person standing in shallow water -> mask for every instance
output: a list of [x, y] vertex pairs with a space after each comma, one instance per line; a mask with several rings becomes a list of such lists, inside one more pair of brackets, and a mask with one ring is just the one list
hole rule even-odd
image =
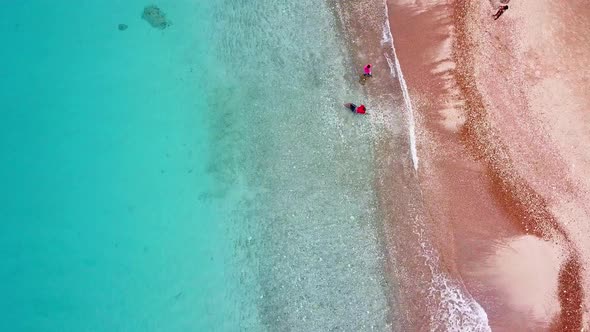
[[500, 5], [498, 8], [497, 12], [493, 15], [494, 20], [496, 20], [510, 7], [507, 5]]
[[364, 68], [364, 72], [363, 76], [366, 77], [372, 77], [372, 68], [371, 64], [367, 64]]

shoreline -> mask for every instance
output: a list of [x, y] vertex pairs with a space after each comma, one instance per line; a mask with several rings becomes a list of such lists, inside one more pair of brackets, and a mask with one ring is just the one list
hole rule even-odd
[[[588, 327], [590, 295], [585, 293], [589, 279], [584, 266], [590, 265], [590, 241], [584, 237], [590, 230], [586, 223], [590, 218], [590, 182], [584, 176], [590, 169], [590, 154], [576, 147], [577, 140], [590, 142], [590, 127], [573, 123], [590, 105], [582, 87], [590, 87], [589, 80], [575, 71], [589, 62], [590, 47], [572, 47], [555, 36], [578, 42], [589, 39], [583, 35], [590, 24], [583, 16], [590, 8], [580, 0], [567, 4], [553, 4], [549, 1], [517, 3], [497, 21], [492, 20], [493, 2], [434, 0], [417, 3], [409, 0], [368, 1], [337, 4], [352, 63], [360, 70], [365, 63], [373, 63], [374, 77], [363, 88], [372, 104], [380, 113], [376, 115], [378, 125], [393, 121], [375, 147], [378, 177], [375, 181], [383, 223], [382, 240], [390, 302], [390, 320], [394, 330], [430, 330], [434, 329], [578, 331]], [[534, 37], [543, 42], [533, 43], [530, 36], [538, 26], [552, 33]], [[556, 88], [567, 97], [573, 98], [567, 89], [577, 92], [576, 105], [552, 91]], [[554, 42], [577, 56], [563, 56], [551, 47]], [[546, 105], [535, 99], [542, 99], [560, 112], [545, 112]], [[555, 15], [550, 19], [538, 14], [548, 10]], [[560, 22], [575, 22], [559, 31]], [[415, 134], [413, 120], [409, 111], [415, 111]], [[400, 80], [401, 69], [407, 81]], [[391, 50], [386, 44], [396, 41]]]
[[[492, 7], [482, 3], [435, 0], [419, 4], [404, 0], [389, 0], [390, 20], [400, 59], [418, 115], [418, 147], [422, 162], [419, 177], [425, 208], [433, 221], [434, 245], [440, 253], [442, 265], [455, 279], [463, 282], [469, 291], [485, 309], [494, 330], [532, 330], [579, 331], [587, 322], [587, 302], [583, 303], [584, 282], [582, 278], [584, 262], [588, 262], [589, 244], [582, 237], [589, 209], [583, 202], [588, 196], [588, 185], [580, 190], [581, 174], [576, 178], [564, 170], [563, 145], [554, 144], [558, 135], [548, 138], [543, 135], [547, 120], [538, 115], [539, 111], [522, 101], [530, 100], [531, 75], [524, 75], [528, 65], [525, 58], [531, 55], [504, 41], [512, 41], [516, 31], [527, 33], [540, 23], [532, 18], [529, 27], [509, 16], [513, 13], [526, 17], [527, 10], [540, 4], [524, 4], [508, 12], [497, 22], [490, 19]], [[568, 210], [560, 205], [559, 198], [578, 208], [578, 222], [567, 219]], [[577, 27], [586, 27], [586, 21], [579, 18]], [[515, 126], [509, 118], [515, 114], [519, 119]], [[589, 10], [578, 1], [578, 9]], [[533, 73], [539, 76], [538, 65]], [[506, 75], [510, 84], [503, 84]], [[495, 114], [505, 115], [504, 120]]]
[[[448, 238], [433, 236], [444, 229], [437, 226], [428, 194], [422, 187], [423, 164], [416, 168], [418, 156], [413, 153], [411, 132], [412, 122], [410, 106], [419, 109], [425, 100], [417, 100], [416, 106], [410, 105], [416, 100], [411, 94], [404, 96], [404, 81], [400, 80], [400, 66], [393, 47], [397, 48], [398, 42], [395, 32], [388, 36], [388, 3], [371, 0], [365, 2], [334, 4], [340, 15], [343, 33], [348, 37], [348, 47], [351, 51], [351, 61], [360, 70], [365, 63], [373, 63], [374, 76], [364, 88], [371, 103], [368, 109], [377, 108], [379, 113], [371, 120], [386, 128], [375, 147], [378, 176], [375, 183], [379, 200], [379, 208], [383, 221], [382, 240], [385, 259], [384, 270], [387, 276], [390, 296], [391, 324], [394, 331], [415, 330], [442, 330], [466, 328], [478, 331], [489, 331], [488, 321], [485, 311], [475, 300], [456, 272], [457, 268], [449, 264], [448, 256], [440, 252], [441, 244]], [[423, 133], [416, 132], [415, 140], [419, 148]], [[416, 119], [417, 128], [421, 120], [419, 115]], [[449, 236], [453, 233], [448, 230], [444, 233]], [[407, 67], [402, 63], [405, 75]], [[395, 47], [392, 43], [391, 36], [395, 41]]]
[[[341, 20], [341, 29], [346, 40], [345, 44], [349, 51], [351, 63], [355, 65], [356, 75], [360, 75], [365, 64], [370, 62], [373, 66], [373, 77], [362, 88], [367, 98], [366, 103], [371, 114], [369, 119], [380, 132], [378, 141], [374, 143], [376, 172], [377, 176], [374, 183], [377, 193], [379, 211], [382, 224], [378, 225], [380, 242], [383, 255], [383, 269], [386, 281], [385, 287], [388, 293], [389, 307], [389, 324], [393, 331], [401, 331], [407, 324], [405, 315], [400, 315], [400, 311], [411, 311], [411, 309], [399, 310], [401, 305], [411, 307], [414, 303], [408, 303], [408, 296], [404, 293], [411, 287], [404, 287], [399, 269], [411, 265], [406, 262], [402, 262], [398, 253], [401, 249], [414, 244], [410, 240], [405, 244], [396, 244], [397, 239], [396, 234], [398, 229], [393, 229], [388, 225], [395, 225], [396, 218], [409, 213], [405, 207], [411, 204], [413, 193], [407, 187], [415, 185], [406, 133], [403, 127], [404, 115], [397, 112], [403, 103], [403, 96], [400, 88], [390, 76], [387, 55], [389, 51], [388, 46], [383, 43], [384, 33], [382, 25], [385, 21], [383, 2], [375, 0], [368, 0], [359, 2], [333, 2], [333, 6]], [[423, 268], [421, 264], [414, 264], [412, 270]], [[359, 76], [352, 75], [351, 79], [355, 84]], [[403, 178], [396, 176], [398, 172], [404, 174]], [[396, 197], [404, 199], [402, 205]]]

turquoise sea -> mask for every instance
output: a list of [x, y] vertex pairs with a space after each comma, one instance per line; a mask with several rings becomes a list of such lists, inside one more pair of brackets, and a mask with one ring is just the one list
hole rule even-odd
[[[333, 9], [322, 1], [162, 0], [155, 3], [173, 24], [162, 30], [150, 26], [140, 15], [148, 3], [136, 0], [90, 1], [6, 0], [0, 13], [0, 34], [3, 45], [0, 55], [1, 144], [0, 239], [0, 308], [3, 331], [382, 331], [387, 329], [387, 297], [383, 281], [372, 165], [374, 132], [367, 118], [351, 115], [341, 104], [364, 98], [357, 84], [348, 80], [352, 70]], [[129, 26], [120, 32], [118, 24]]]

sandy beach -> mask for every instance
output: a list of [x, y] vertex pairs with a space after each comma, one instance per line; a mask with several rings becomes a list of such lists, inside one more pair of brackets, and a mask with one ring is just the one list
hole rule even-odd
[[[590, 139], [590, 131], [587, 123], [589, 98], [583, 93], [590, 83], [586, 74], [590, 44], [587, 40], [589, 4], [583, 1], [556, 2], [550, 1], [511, 1], [509, 10], [497, 20], [491, 19], [498, 3], [486, 1], [431, 1], [388, 0], [389, 18], [399, 59], [417, 115], [418, 154], [422, 163], [416, 175], [423, 209], [420, 213], [427, 217], [433, 237], [429, 239], [440, 256], [440, 269], [448, 272], [485, 310], [491, 328], [495, 331], [578, 331], [588, 327], [588, 276], [584, 267], [590, 263], [589, 180], [584, 176], [590, 168], [590, 152], [583, 148]], [[413, 330], [425, 330], [420, 327], [406, 325]]]
[[[383, 248], [386, 261], [384, 268], [387, 274], [390, 293], [391, 323], [394, 331], [463, 330], [488, 331], [489, 327], [486, 313], [474, 298], [461, 278], [454, 251], [452, 237], [456, 235], [451, 224], [447, 224], [445, 213], [461, 213], [468, 216], [477, 213], [477, 207], [470, 207], [468, 201], [457, 210], [450, 208], [449, 203], [435, 199], [442, 197], [435, 187], [444, 187], [447, 183], [423, 180], [427, 175], [435, 179], [446, 179], [443, 175], [437, 176], [430, 165], [431, 159], [419, 159], [412, 153], [414, 137], [420, 146], [419, 157], [423, 157], [428, 133], [421, 129], [413, 131], [414, 121], [418, 121], [417, 126], [423, 126], [424, 114], [420, 112], [430, 101], [424, 96], [418, 97], [412, 87], [412, 96], [408, 95], [403, 77], [409, 64], [399, 63], [397, 57], [413, 51], [404, 44], [419, 47], [423, 40], [407, 36], [411, 40], [404, 42], [404, 35], [399, 41], [395, 31], [391, 36], [388, 18], [388, 11], [395, 18], [397, 14], [387, 9], [385, 2], [370, 1], [334, 4], [342, 20], [342, 27], [352, 50], [352, 61], [360, 70], [365, 63], [373, 63], [374, 75], [364, 87], [367, 92], [371, 121], [390, 123], [380, 141], [376, 142], [378, 173], [376, 184], [379, 194], [379, 205], [383, 222]], [[454, 190], [462, 186], [472, 191], [465, 177]], [[412, 59], [418, 61], [413, 68], [420, 69], [421, 61], [410, 53]], [[408, 73], [408, 84], [416, 77], [410, 69]], [[466, 232], [479, 232], [480, 228], [470, 228]], [[433, 77], [424, 77], [425, 80], [434, 82]], [[467, 176], [474, 176], [471, 171], [466, 171]], [[475, 187], [476, 192], [486, 192]], [[465, 189], [466, 196], [471, 193]]]

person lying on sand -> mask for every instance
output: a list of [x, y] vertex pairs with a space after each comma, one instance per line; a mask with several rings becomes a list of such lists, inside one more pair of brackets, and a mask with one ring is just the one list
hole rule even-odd
[[364, 72], [363, 76], [367, 77], [371, 77], [372, 75], [372, 73], [371, 64], [367, 64], [364, 68]]
[[500, 5], [498, 8], [497, 12], [493, 15], [494, 20], [496, 20], [510, 7], [507, 5]]

